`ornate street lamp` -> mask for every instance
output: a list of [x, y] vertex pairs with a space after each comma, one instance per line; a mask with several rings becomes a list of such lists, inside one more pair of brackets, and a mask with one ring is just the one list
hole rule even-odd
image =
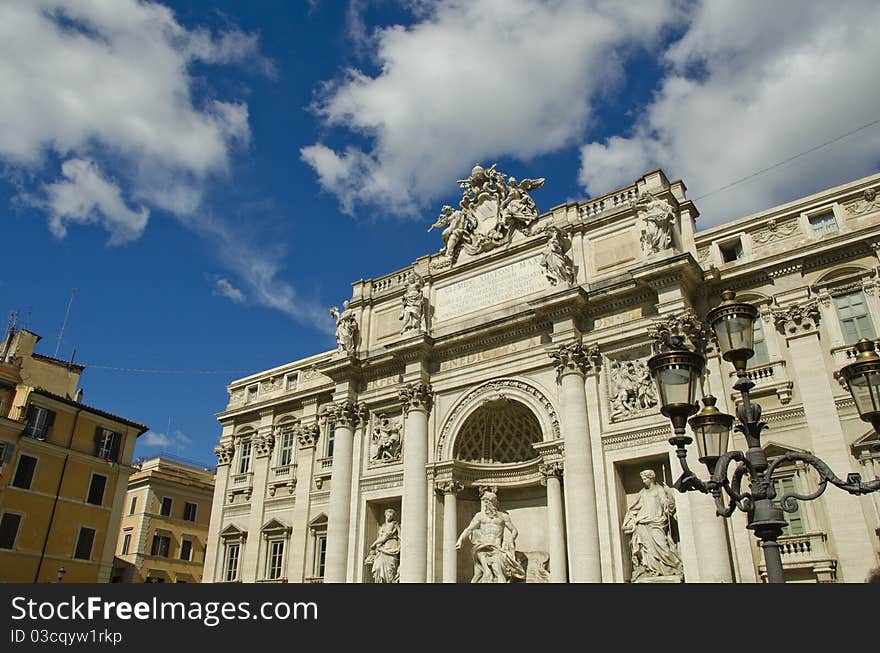
[[[673, 485], [680, 493], [694, 490], [713, 495], [718, 515], [727, 519], [738, 508], [747, 514], [747, 526], [761, 542], [766, 564], [768, 583], [785, 583], [778, 540], [786, 524], [783, 511], [796, 512], [798, 500], [807, 501], [820, 497], [830, 483], [852, 494], [858, 495], [880, 490], [880, 478], [863, 483], [859, 474], [848, 474], [846, 481], [840, 480], [821, 459], [807, 453], [788, 452], [769, 463], [761, 446], [760, 436], [766, 425], [761, 419], [761, 406], [750, 401], [750, 392], [755, 384], [748, 377], [746, 370], [747, 362], [754, 354], [753, 344], [754, 324], [758, 314], [757, 308], [750, 304], [736, 301], [734, 291], [723, 291], [721, 304], [707, 314], [707, 319], [717, 339], [722, 358], [733, 364], [738, 376], [733, 388], [740, 393], [741, 401], [736, 410], [736, 430], [744, 435], [748, 447], [746, 451], [727, 451], [729, 436], [735, 418], [718, 410], [713, 396], [704, 397], [704, 408], [697, 414], [698, 407], [694, 402], [696, 387], [705, 366], [705, 358], [699, 353], [686, 350], [680, 337], [666, 337], [665, 342], [668, 351], [651, 357], [647, 364], [658, 390], [662, 414], [672, 421], [674, 435], [669, 440], [679, 459], [683, 474]], [[880, 426], [880, 357], [875, 353], [873, 341], [862, 339], [856, 346], [858, 354], [855, 361], [841, 370], [863, 420], [871, 423], [877, 431]], [[784, 495], [777, 500], [771, 475], [778, 466], [789, 461], [799, 461], [811, 465], [821, 478], [817, 490], [807, 496], [792, 492]], [[702, 480], [688, 467], [686, 446], [694, 440], [685, 434], [685, 422], [691, 414], [690, 425], [696, 437], [700, 462], [706, 465], [710, 475], [709, 480]], [[743, 489], [743, 478], [748, 475], [748, 489]], [[736, 466], [728, 478], [728, 468], [734, 461]]]
[[66, 573], [66, 569], [62, 566], [58, 568], [57, 575], [58, 582], [61, 583]]

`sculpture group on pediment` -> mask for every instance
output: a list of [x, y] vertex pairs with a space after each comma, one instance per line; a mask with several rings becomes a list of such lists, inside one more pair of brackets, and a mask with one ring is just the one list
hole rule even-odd
[[401, 433], [402, 428], [398, 420], [393, 420], [383, 413], [378, 415], [378, 421], [372, 432], [370, 449], [371, 453], [370, 459], [372, 463], [385, 464], [400, 461], [402, 445]]
[[635, 205], [641, 209], [637, 211], [644, 224], [641, 234], [641, 241], [643, 250], [646, 255], [652, 255], [669, 249], [672, 245], [672, 228], [675, 218], [675, 213], [669, 202], [664, 199], [657, 199], [650, 192], [646, 192]]
[[677, 545], [673, 539], [669, 523], [675, 512], [675, 501], [671, 490], [665, 485], [656, 483], [656, 473], [649, 469], [641, 472], [640, 477], [644, 487], [639, 491], [637, 499], [628, 509], [624, 517], [622, 529], [623, 533], [630, 536], [632, 567], [631, 582], [653, 577], [683, 576], [683, 568]]
[[644, 411], [657, 406], [658, 400], [655, 387], [649, 372], [646, 361], [641, 359], [619, 361], [615, 360], [610, 360], [608, 367], [610, 418], [615, 419], [624, 418]]
[[574, 267], [572, 261], [566, 253], [566, 248], [564, 244], [564, 236], [558, 228], [552, 227], [549, 230], [549, 238], [541, 254], [540, 264], [549, 282], [554, 286], [563, 281], [570, 285], [575, 282]]
[[359, 337], [359, 329], [356, 317], [353, 310], [349, 308], [349, 301], [343, 301], [343, 310], [340, 312], [336, 306], [330, 308], [330, 313], [336, 321], [336, 327], [335, 334], [338, 345], [338, 351], [354, 357], [356, 354]]
[[405, 333], [413, 330], [422, 332], [423, 328], [425, 301], [422, 291], [424, 284], [422, 277], [413, 271], [407, 276], [406, 289], [402, 298], [402, 310], [399, 319], [404, 322], [400, 333]]
[[400, 536], [400, 524], [397, 520], [397, 512], [390, 508], [384, 511], [385, 521], [380, 527], [376, 538], [370, 545], [370, 551], [364, 563], [370, 566], [374, 583], [399, 583], [399, 567], [401, 543]]
[[496, 164], [487, 169], [475, 164], [469, 177], [458, 181], [463, 193], [458, 210], [446, 204], [435, 222], [427, 231], [441, 227], [444, 246], [439, 253], [443, 258], [441, 265], [450, 265], [455, 262], [461, 250], [474, 255], [493, 249], [509, 242], [517, 229], [526, 233], [539, 216], [537, 207], [529, 192], [543, 186], [545, 179], [524, 179], [520, 181], [496, 170]]

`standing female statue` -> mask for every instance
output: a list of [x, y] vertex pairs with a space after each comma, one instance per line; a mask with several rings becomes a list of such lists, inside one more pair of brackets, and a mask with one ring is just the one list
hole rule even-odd
[[366, 559], [364, 564], [371, 564], [374, 583], [399, 583], [400, 533], [400, 525], [397, 519], [397, 512], [391, 508], [384, 510], [385, 522], [380, 526], [377, 537], [370, 547], [370, 553]]

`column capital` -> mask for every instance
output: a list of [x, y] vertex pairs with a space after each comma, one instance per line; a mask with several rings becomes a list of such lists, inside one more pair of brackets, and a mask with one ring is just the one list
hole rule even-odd
[[711, 333], [709, 328], [703, 320], [692, 309], [688, 308], [682, 311], [664, 316], [662, 319], [656, 320], [647, 328], [648, 334], [654, 344], [655, 351], [659, 353], [666, 344], [669, 337], [676, 336], [684, 338], [686, 343], [695, 351], [700, 352], [704, 351], [707, 345], [711, 340]]
[[404, 413], [408, 414], [411, 410], [415, 410], [429, 413], [432, 407], [433, 397], [433, 391], [429, 384], [422, 382], [416, 382], [407, 384], [399, 389], [399, 397], [403, 404]]
[[302, 449], [314, 448], [320, 435], [320, 430], [318, 424], [305, 425], [294, 430], [300, 447]]
[[235, 448], [232, 443], [225, 443], [214, 447], [214, 452], [217, 458], [218, 466], [230, 465], [233, 459]]
[[365, 403], [358, 403], [346, 400], [338, 403], [327, 408], [324, 414], [325, 417], [336, 422], [336, 426], [341, 426], [347, 428], [353, 428], [366, 422], [368, 415], [368, 410]]
[[541, 482], [542, 485], [546, 485], [548, 478], [552, 477], [561, 478], [563, 477], [564, 469], [564, 463], [561, 461], [555, 461], [557, 462], [543, 463], [539, 465], [539, 471], [542, 475]]
[[773, 309], [774, 320], [778, 329], [786, 336], [790, 338], [795, 336], [808, 334], [817, 331], [821, 315], [816, 298], [800, 303], [795, 303], [779, 308]]
[[456, 494], [460, 492], [464, 489], [464, 485], [460, 482], [453, 480], [445, 480], [443, 481], [435, 482], [434, 488], [438, 495]]
[[558, 377], [573, 373], [585, 376], [593, 369], [598, 367], [601, 359], [597, 346], [586, 347], [579, 343], [569, 343], [548, 351], [548, 355], [556, 361], [555, 365]]
[[272, 432], [270, 431], [256, 436], [254, 439], [254, 446], [255, 458], [269, 456], [274, 448], [275, 438]]

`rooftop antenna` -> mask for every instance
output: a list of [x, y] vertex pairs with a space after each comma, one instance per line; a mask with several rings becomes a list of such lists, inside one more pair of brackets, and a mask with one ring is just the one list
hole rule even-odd
[[66, 310], [64, 319], [58, 337], [55, 350], [54, 357], [57, 359], [66, 326], [67, 323], [72, 302], [76, 293], [76, 288], [72, 288]]
[[9, 315], [7, 325], [7, 331], [4, 338], [5, 344], [3, 352], [0, 355], [0, 361], [5, 361], [12, 344], [12, 338], [15, 333], [18, 317], [18, 310], [12, 310]]

